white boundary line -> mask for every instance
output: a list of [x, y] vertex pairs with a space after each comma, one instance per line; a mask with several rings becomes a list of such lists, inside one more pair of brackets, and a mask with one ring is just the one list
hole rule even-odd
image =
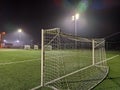
[[37, 61], [41, 59], [38, 58], [36, 59], [26, 60], [13, 62], [4, 63], [0, 63], [0, 65], [5, 65], [14, 64], [27, 62], [33, 61]]
[[[95, 65], [89, 65], [89, 66], [82, 68], [73, 72], [60, 77], [60, 78], [55, 79], [51, 81], [44, 84], [45, 86], [52, 83], [57, 81], [66, 77], [74, 74], [81, 71], [91, 67]], [[119, 56], [120, 55], [116, 55], [114, 56], [100, 62], [99, 62], [95, 64], [100, 64], [101, 63], [112, 59]], [[37, 86], [29, 90], [34, 90], [38, 89], [42, 87], [40, 84], [39, 86]]]

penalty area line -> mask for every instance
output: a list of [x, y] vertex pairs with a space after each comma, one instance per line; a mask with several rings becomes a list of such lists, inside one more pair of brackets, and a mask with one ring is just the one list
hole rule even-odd
[[[56, 79], [52, 80], [49, 82], [45, 83], [45, 85], [48, 85], [52, 83], [57, 81], [66, 77], [74, 74], [81, 71], [91, 67], [95, 65], [89, 65], [89, 66], [82, 68], [73, 72], [60, 77]], [[99, 64], [113, 59], [119, 56], [120, 55], [117, 55], [113, 56], [109, 58], [104, 60], [97, 63], [95, 64]], [[38, 89], [42, 87], [43, 86], [39, 85], [35, 87], [29, 90], [34, 90]]]
[[5, 65], [14, 64], [27, 62], [36, 61], [41, 60], [39, 58], [37, 59], [26, 60], [13, 62], [4, 63], [0, 63], [0, 65]]

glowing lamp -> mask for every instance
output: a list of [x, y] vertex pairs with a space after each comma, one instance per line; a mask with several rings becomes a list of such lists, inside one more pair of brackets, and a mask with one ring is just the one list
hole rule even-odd
[[22, 29], [18, 29], [18, 32], [21, 33], [22, 31]]

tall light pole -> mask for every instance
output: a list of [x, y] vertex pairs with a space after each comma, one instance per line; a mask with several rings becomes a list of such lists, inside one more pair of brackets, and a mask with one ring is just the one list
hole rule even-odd
[[18, 29], [19, 37], [20, 42], [21, 40], [21, 35], [22, 29]]
[[[79, 14], [77, 12], [76, 14], [72, 16], [72, 20], [74, 21], [74, 32], [76, 38], [77, 35], [77, 21], [79, 18]], [[77, 50], [77, 41], [75, 39], [75, 47]]]
[[18, 40], [19, 38], [19, 42], [21, 42], [21, 37], [22, 29], [18, 29], [19, 36]]

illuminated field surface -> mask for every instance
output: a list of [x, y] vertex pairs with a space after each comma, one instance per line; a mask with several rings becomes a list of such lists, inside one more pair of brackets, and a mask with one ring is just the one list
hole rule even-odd
[[[0, 90], [28, 90], [37, 86], [40, 85], [40, 50], [27, 50], [9, 49], [0, 49]], [[120, 90], [120, 56], [119, 56], [107, 62], [110, 67], [110, 71], [107, 78], [104, 81], [94, 88], [94, 90]], [[120, 54], [120, 52], [114, 51], [109, 51], [108, 50], [107, 55], [108, 58], [113, 56], [117, 54]], [[75, 63], [73, 59], [72, 61], [69, 61], [69, 66], [74, 64]], [[47, 88], [45, 89], [42, 90], [52, 90]], [[69, 51], [71, 54], [72, 52], [71, 50], [71, 52]]]

